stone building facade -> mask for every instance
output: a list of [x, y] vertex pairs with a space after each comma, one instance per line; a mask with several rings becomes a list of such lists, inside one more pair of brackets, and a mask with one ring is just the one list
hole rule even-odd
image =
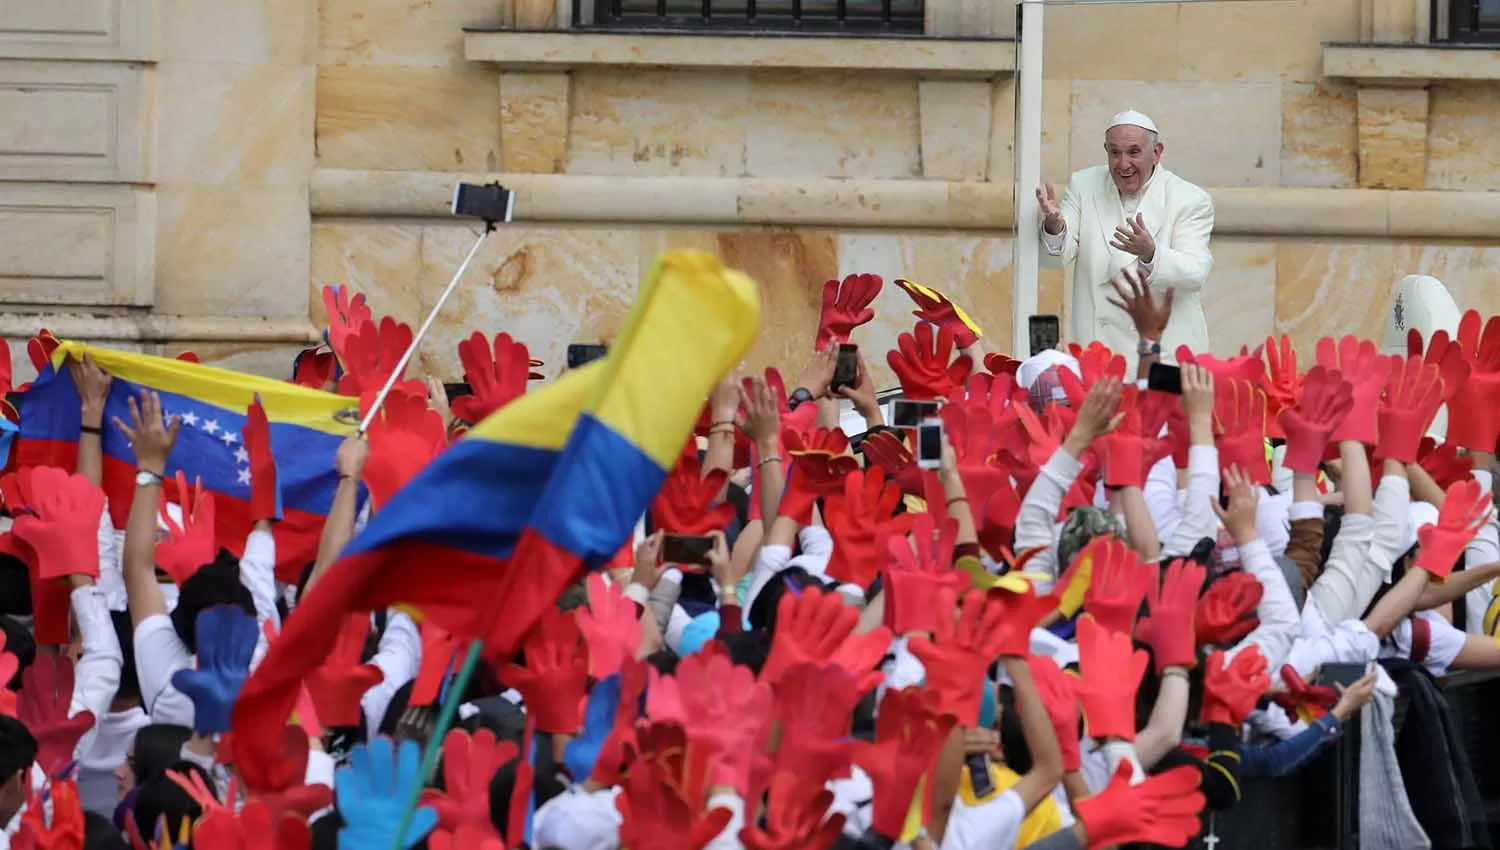
[[[321, 319], [320, 286], [344, 282], [368, 293], [376, 309], [418, 323], [466, 252], [474, 229], [445, 215], [454, 179], [498, 179], [517, 191], [517, 222], [490, 238], [420, 356], [422, 370], [451, 379], [459, 373], [454, 343], [474, 327], [512, 332], [555, 367], [569, 341], [608, 340], [620, 323], [642, 270], [666, 247], [705, 247], [762, 283], [768, 323], [749, 361], [792, 368], [811, 342], [822, 280], [856, 271], [910, 277], [951, 293], [977, 317], [999, 350], [1010, 346], [1016, 12], [1014, 0], [925, 0], [922, 34], [747, 36], [705, 30], [649, 35], [573, 25], [574, 0], [57, 0], [0, 4], [0, 299], [0, 331], [13, 345], [43, 319], [60, 335], [170, 354], [187, 348], [232, 367], [282, 375]], [[1285, 331], [1304, 350], [1325, 333], [1380, 335], [1391, 286], [1406, 273], [1431, 273], [1447, 283], [1461, 306], [1500, 310], [1500, 51], [1432, 43], [1432, 26], [1451, 28], [1445, 0], [1285, 0], [1090, 4], [1076, 0], [1046, 9], [1043, 175], [1052, 182], [1101, 161], [1104, 119], [1123, 107], [1149, 112], [1163, 129], [1168, 167], [1211, 190], [1218, 210], [1214, 271], [1205, 296], [1216, 348], [1226, 352]], [[883, 347], [910, 324], [910, 307], [892, 286], [863, 342]], [[1043, 271], [1041, 309], [1065, 311], [1062, 275]]]

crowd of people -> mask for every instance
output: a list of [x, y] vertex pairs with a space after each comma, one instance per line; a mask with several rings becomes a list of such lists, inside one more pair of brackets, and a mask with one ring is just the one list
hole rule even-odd
[[[45, 850], [122, 847], [540, 850], [757, 850], [1180, 847], [1213, 836], [1213, 813], [1234, 808], [1248, 779], [1293, 776], [1359, 720], [1361, 847], [1400, 850], [1485, 846], [1472, 779], [1435, 678], [1454, 670], [1500, 667], [1492, 586], [1500, 576], [1492, 471], [1500, 428], [1500, 319], [1475, 315], [1395, 356], [1351, 336], [1296, 353], [1285, 338], [1226, 359], [1188, 350], [1160, 351], [1172, 295], [1125, 270], [1111, 284], [1141, 343], [1137, 370], [1098, 341], [1017, 359], [987, 350], [979, 328], [941, 292], [902, 279], [919, 321], [886, 356], [906, 402], [926, 402], [942, 424], [940, 459], [927, 463], [909, 423], [887, 422], [862, 351], [851, 379], [838, 365], [884, 283], [871, 274], [826, 283], [816, 347], [796, 377], [725, 375], [705, 401], [699, 425], [630, 539], [611, 562], [590, 565], [527, 633], [521, 653], [494, 653], [400, 605], [348, 615], [301, 682], [295, 711], [247, 729], [235, 701], [304, 598], [399, 490], [470, 428], [522, 398], [542, 366], [506, 334], [461, 345], [467, 391], [452, 400], [439, 381], [398, 383], [381, 427], [339, 443], [314, 560], [287, 571], [275, 531], [282, 514], [271, 411], [251, 404], [241, 432], [218, 435], [243, 463], [251, 531], [231, 556], [213, 492], [194, 486], [178, 439], [185, 422], [149, 390], [120, 401], [120, 381], [88, 354], [41, 333], [30, 345], [39, 372], [77, 390], [77, 468], [12, 467], [0, 484], [6, 526], [0, 549], [0, 817], [9, 846]], [[328, 345], [303, 353], [292, 381], [334, 394], [383, 385], [397, 362], [361, 349], [380, 325], [360, 297], [330, 290]], [[103, 439], [112, 428], [134, 456], [129, 506], [108, 504]], [[1396, 752], [1396, 698], [1406, 700], [1402, 735], [1422, 735], [1422, 764]], [[1177, 365], [1178, 387], [1146, 380], [1162, 362]], [[840, 428], [840, 405], [853, 406], [864, 429]], [[28, 417], [27, 387], [18, 388], [12, 416]], [[1446, 405], [1447, 434], [1427, 433]]]

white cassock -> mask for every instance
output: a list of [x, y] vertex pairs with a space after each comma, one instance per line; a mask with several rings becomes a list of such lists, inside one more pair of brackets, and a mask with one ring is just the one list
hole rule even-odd
[[1158, 165], [1141, 192], [1122, 197], [1106, 165], [1075, 171], [1068, 183], [1059, 207], [1066, 226], [1062, 234], [1052, 236], [1037, 224], [1044, 250], [1040, 263], [1053, 268], [1073, 264], [1072, 336], [1083, 344], [1097, 339], [1129, 360], [1134, 375], [1138, 338], [1129, 315], [1106, 300], [1116, 296], [1108, 281], [1139, 258], [1110, 246], [1115, 229], [1140, 213], [1157, 246], [1152, 264], [1139, 264], [1158, 300], [1169, 286], [1176, 287], [1172, 315], [1161, 342], [1163, 362], [1175, 362], [1176, 347], [1184, 345], [1195, 351], [1208, 351], [1209, 336], [1200, 294], [1213, 263], [1209, 245], [1214, 218], [1212, 200], [1204, 190]]

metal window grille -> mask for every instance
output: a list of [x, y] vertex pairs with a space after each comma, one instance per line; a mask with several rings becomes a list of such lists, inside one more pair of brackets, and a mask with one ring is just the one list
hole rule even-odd
[[1464, 43], [1491, 43], [1500, 42], [1500, 0], [1433, 0], [1431, 8], [1431, 30], [1433, 42]]
[[922, 33], [924, 15], [923, 0], [573, 0], [573, 18], [575, 28], [632, 29], [702, 29], [783, 32], [873, 32]]

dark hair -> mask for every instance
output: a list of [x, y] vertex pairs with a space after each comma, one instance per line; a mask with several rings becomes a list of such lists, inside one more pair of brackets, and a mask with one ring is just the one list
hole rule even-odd
[[1330, 505], [1324, 507], [1324, 532], [1319, 557], [1319, 566], [1327, 563], [1335, 540], [1341, 529], [1344, 508], [1339, 505]]
[[8, 781], [17, 774], [28, 770], [36, 759], [38, 746], [35, 738], [24, 724], [16, 718], [6, 715], [0, 714], [0, 783]]
[[680, 656], [669, 648], [663, 648], [648, 655], [644, 660], [646, 664], [655, 669], [661, 674], [665, 676], [675, 675]]
[[8, 683], [0, 683], [0, 685], [16, 691], [20, 690], [22, 673], [35, 661], [36, 645], [31, 631], [9, 617], [0, 616], [0, 631], [3, 631], [5, 638], [5, 650], [16, 657], [18, 664], [16, 673]]
[[587, 583], [584, 579], [567, 586], [559, 597], [556, 603], [557, 610], [564, 613], [586, 606], [588, 599]]
[[33, 614], [33, 607], [31, 595], [29, 573], [25, 562], [10, 554], [0, 554], [0, 615], [29, 616]]
[[1009, 685], [1000, 685], [997, 690], [997, 727], [1000, 737], [1000, 744], [1005, 760], [1006, 766], [1019, 775], [1024, 775], [1030, 771], [1034, 762], [1024, 735], [1023, 727], [1015, 706], [1014, 688]]
[[801, 590], [808, 587], [824, 588], [830, 591], [837, 585], [828, 585], [820, 578], [811, 574], [801, 567], [790, 567], [773, 576], [761, 589], [752, 602], [748, 614], [748, 620], [752, 629], [764, 628], [774, 631], [777, 610], [781, 599], [789, 587]]
[[123, 611], [110, 611], [111, 620], [122, 655], [121, 676], [115, 695], [115, 699], [141, 699], [141, 693], [135, 660], [135, 654], [133, 642], [133, 630], [129, 614]]
[[771, 645], [771, 635], [768, 629], [751, 629], [751, 630], [729, 635], [720, 640], [727, 650], [733, 664], [747, 667], [758, 675], [768, 659]]
[[[182, 821], [193, 823], [203, 814], [203, 808], [181, 786], [164, 773], [141, 785], [133, 809], [134, 820], [143, 837], [155, 835], [158, 822], [165, 818], [167, 840], [175, 843]], [[212, 778], [203, 768], [192, 762], [180, 760], [169, 765], [167, 769], [180, 774], [191, 781], [193, 775], [199, 776], [212, 793], [214, 786]]]
[[83, 850], [129, 850], [129, 846], [111, 820], [96, 812], [86, 811], [84, 815], [85, 823], [85, 832]]
[[253, 618], [256, 613], [250, 592], [241, 582], [238, 560], [222, 549], [215, 561], [205, 565], [183, 582], [179, 589], [178, 602], [170, 617], [174, 630], [190, 653], [196, 654], [196, 619], [201, 610], [218, 605], [238, 606]]
[[[181, 749], [192, 736], [192, 731], [188, 726], [154, 723], [140, 728], [136, 733], [133, 767], [137, 785], [142, 785], [152, 779], [160, 778], [170, 766], [181, 760]], [[143, 825], [143, 837], [147, 831]]]

